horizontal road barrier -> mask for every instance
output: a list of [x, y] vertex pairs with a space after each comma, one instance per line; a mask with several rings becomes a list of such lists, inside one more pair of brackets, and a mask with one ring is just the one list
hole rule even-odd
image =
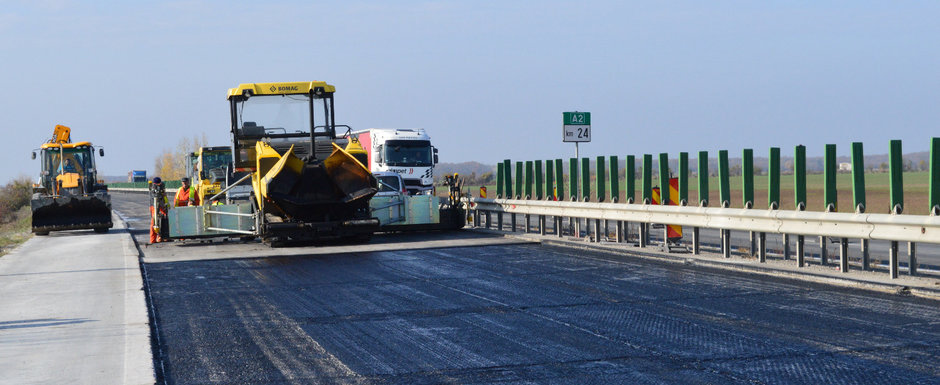
[[[594, 220], [595, 234], [601, 234], [600, 221], [612, 221], [617, 224], [617, 241], [623, 240], [623, 222], [640, 223], [640, 247], [649, 244], [649, 224], [656, 223], [692, 227], [693, 253], [698, 254], [700, 240], [698, 234], [700, 228], [722, 230], [722, 251], [725, 257], [730, 257], [730, 230], [746, 231], [759, 235], [758, 257], [761, 263], [766, 259], [765, 237], [767, 233], [797, 236], [797, 262], [804, 267], [803, 236], [819, 236], [823, 238], [862, 239], [866, 246], [863, 259], [863, 268], [867, 270], [869, 265], [867, 241], [874, 240], [891, 241], [889, 271], [893, 278], [898, 277], [898, 242], [911, 242], [909, 271], [914, 276], [917, 272], [917, 263], [913, 253], [913, 245], [917, 243], [940, 243], [940, 216], [863, 213], [815, 212], [780, 210], [768, 210], [634, 204], [471, 198], [472, 205], [477, 215], [476, 226], [486, 217], [486, 227], [491, 227], [489, 213], [511, 213], [514, 231], [515, 214], [524, 214], [527, 230], [530, 216], [537, 216], [541, 234], [545, 234], [545, 218], [554, 218], [555, 234], [560, 236], [561, 218], [578, 218]], [[847, 242], [841, 242], [840, 270], [847, 272], [849, 268]], [[497, 215], [498, 228], [502, 230], [502, 215]], [[822, 263], [826, 264], [826, 252], [822, 251]], [[789, 254], [787, 245], [783, 254]], [[595, 241], [599, 241], [600, 236], [595, 235]]]
[[472, 198], [476, 210], [482, 211], [562, 217], [570, 217], [645, 223], [658, 223], [705, 228], [787, 234], [814, 235], [838, 238], [849, 238], [927, 243], [940, 243], [940, 216], [878, 214], [870, 213], [834, 213], [779, 210], [767, 210], [653, 205], [581, 202], [546, 201]]

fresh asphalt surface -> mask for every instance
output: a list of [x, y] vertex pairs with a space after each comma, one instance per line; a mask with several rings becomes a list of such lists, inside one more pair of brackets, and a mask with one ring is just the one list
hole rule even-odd
[[[338, 254], [306, 254], [296, 249], [270, 249], [264, 257], [240, 258], [238, 249], [256, 250], [258, 244], [231, 244], [232, 259], [164, 258], [160, 255], [183, 250], [196, 255], [213, 246], [194, 243], [145, 246], [147, 232], [137, 231], [146, 262], [147, 280], [159, 331], [158, 366], [166, 383], [624, 383], [893, 384], [940, 383], [940, 303], [927, 299], [863, 291], [679, 264], [671, 264], [589, 251], [528, 244], [349, 252]], [[114, 206], [136, 229], [146, 229], [146, 197], [115, 193]]]

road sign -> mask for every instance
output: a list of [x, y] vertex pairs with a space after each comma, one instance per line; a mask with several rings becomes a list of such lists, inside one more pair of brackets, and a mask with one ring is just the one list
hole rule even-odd
[[563, 112], [563, 142], [590, 142], [591, 140], [590, 112]]

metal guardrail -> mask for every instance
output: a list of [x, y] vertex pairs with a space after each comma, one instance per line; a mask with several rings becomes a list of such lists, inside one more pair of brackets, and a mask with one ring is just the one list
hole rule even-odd
[[[700, 207], [633, 204], [472, 198], [471, 201], [477, 211], [485, 212], [534, 215], [559, 218], [564, 217], [640, 223], [644, 224], [659, 223], [693, 227], [693, 242], [697, 243], [697, 228], [745, 231], [757, 233], [790, 234], [800, 236], [819, 236], [868, 240], [884, 240], [892, 242], [890, 268], [892, 277], [897, 277], [897, 242], [930, 243], [940, 243], [940, 216], [861, 213], [818, 212]], [[848, 271], [847, 257], [842, 256], [842, 271]], [[544, 226], [544, 219], [540, 219], [540, 226]], [[800, 243], [798, 253], [802, 252]], [[725, 256], [730, 256], [726, 249]]]
[[485, 211], [550, 216], [583, 218], [646, 223], [664, 223], [692, 227], [772, 233], [827, 236], [837, 238], [849, 238], [927, 243], [940, 243], [940, 216], [911, 215], [835, 213], [796, 211], [674, 206], [607, 203], [542, 201], [473, 198], [477, 210]]

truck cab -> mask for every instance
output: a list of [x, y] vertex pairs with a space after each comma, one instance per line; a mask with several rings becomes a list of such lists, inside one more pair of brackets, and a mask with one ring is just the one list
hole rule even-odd
[[438, 161], [437, 149], [431, 145], [431, 138], [423, 128], [372, 128], [350, 133], [356, 136], [368, 155], [368, 167], [373, 173], [390, 171], [398, 173], [402, 176], [408, 193], [412, 195], [433, 194], [433, 167]]

